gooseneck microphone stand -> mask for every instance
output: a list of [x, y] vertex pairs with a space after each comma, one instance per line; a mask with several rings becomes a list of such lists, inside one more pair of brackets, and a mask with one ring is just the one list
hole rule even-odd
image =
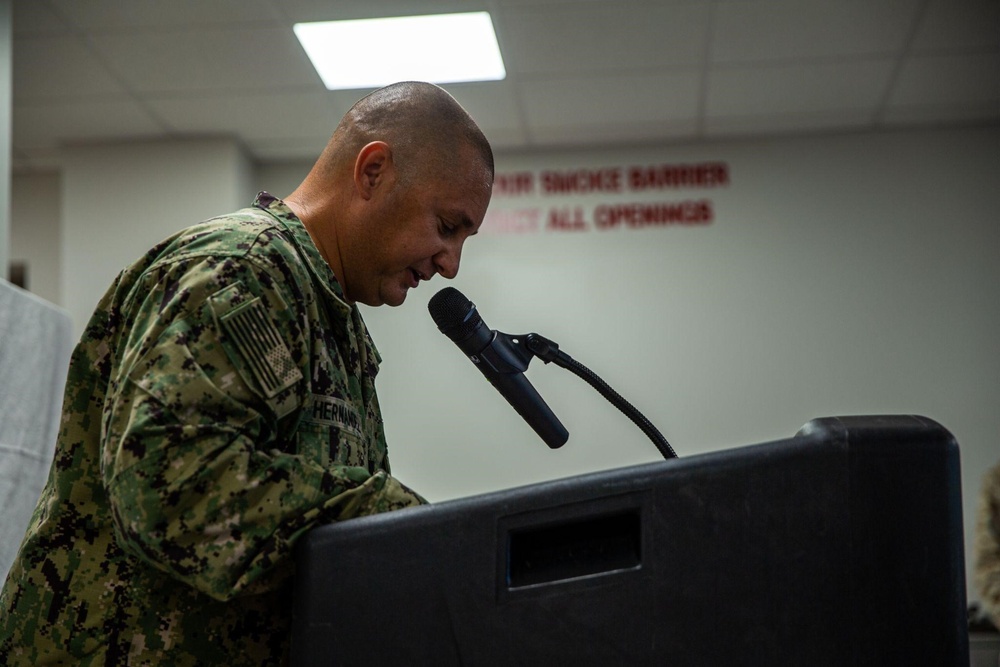
[[512, 336], [497, 331], [497, 336], [507, 336], [512, 344], [510, 348], [520, 354], [526, 368], [532, 357], [537, 357], [547, 364], [551, 363], [568, 370], [588, 383], [633, 422], [654, 444], [664, 459], [676, 458], [677, 454], [659, 430], [637, 409], [591, 370], [559, 349], [558, 344], [536, 333], [531, 333], [524, 336]]
[[469, 358], [492, 384], [550, 447], [557, 448], [567, 441], [568, 432], [523, 374], [532, 358], [537, 356], [547, 364], [551, 362], [572, 372], [587, 382], [638, 426], [651, 440], [665, 459], [678, 457], [672, 447], [648, 419], [593, 372], [560, 350], [556, 343], [536, 333], [515, 336], [491, 329], [485, 324], [474, 303], [454, 287], [446, 287], [433, 296], [428, 303], [428, 309], [439, 330], [451, 339]]

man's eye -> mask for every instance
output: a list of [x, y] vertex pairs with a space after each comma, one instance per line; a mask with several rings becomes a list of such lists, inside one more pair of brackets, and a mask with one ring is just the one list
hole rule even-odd
[[456, 228], [452, 227], [443, 221], [441, 223], [441, 234], [444, 236], [451, 236], [455, 234]]

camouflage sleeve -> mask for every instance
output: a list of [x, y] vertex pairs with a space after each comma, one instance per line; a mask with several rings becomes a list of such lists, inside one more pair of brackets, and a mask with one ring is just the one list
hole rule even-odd
[[974, 567], [977, 586], [982, 597], [982, 607], [990, 616], [996, 626], [1000, 629], [1000, 465], [995, 465], [984, 478], [976, 525]]
[[290, 408], [301, 403], [301, 379], [268, 399], [250, 387], [223, 348], [210, 304], [211, 296], [238, 282], [258, 294], [294, 360], [307, 375], [308, 356], [301, 319], [286, 305], [296, 295], [245, 260], [204, 260], [173, 263], [147, 276], [145, 288], [134, 305], [123, 310], [129, 331], [104, 413], [102, 475], [113, 512], [117, 539], [124, 550], [219, 600], [262, 591], [278, 585], [292, 570], [291, 550], [298, 537], [317, 524], [420, 504], [423, 499], [385, 472], [370, 473], [367, 468], [322, 465], [296, 453], [291, 420], [298, 413]]

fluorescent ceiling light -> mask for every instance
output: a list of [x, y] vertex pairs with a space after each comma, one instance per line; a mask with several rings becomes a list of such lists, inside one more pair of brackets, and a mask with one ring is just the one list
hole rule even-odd
[[327, 88], [331, 90], [380, 87], [397, 81], [416, 80], [440, 83], [471, 81], [503, 80], [506, 75], [489, 12], [305, 23], [294, 24], [294, 32]]

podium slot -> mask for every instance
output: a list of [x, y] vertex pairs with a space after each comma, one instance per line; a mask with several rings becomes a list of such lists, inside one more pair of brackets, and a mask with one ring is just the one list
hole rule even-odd
[[510, 532], [508, 541], [507, 582], [509, 589], [547, 584], [623, 570], [635, 569], [641, 567], [641, 524], [639, 508], [628, 511], [530, 528], [521, 528]]

